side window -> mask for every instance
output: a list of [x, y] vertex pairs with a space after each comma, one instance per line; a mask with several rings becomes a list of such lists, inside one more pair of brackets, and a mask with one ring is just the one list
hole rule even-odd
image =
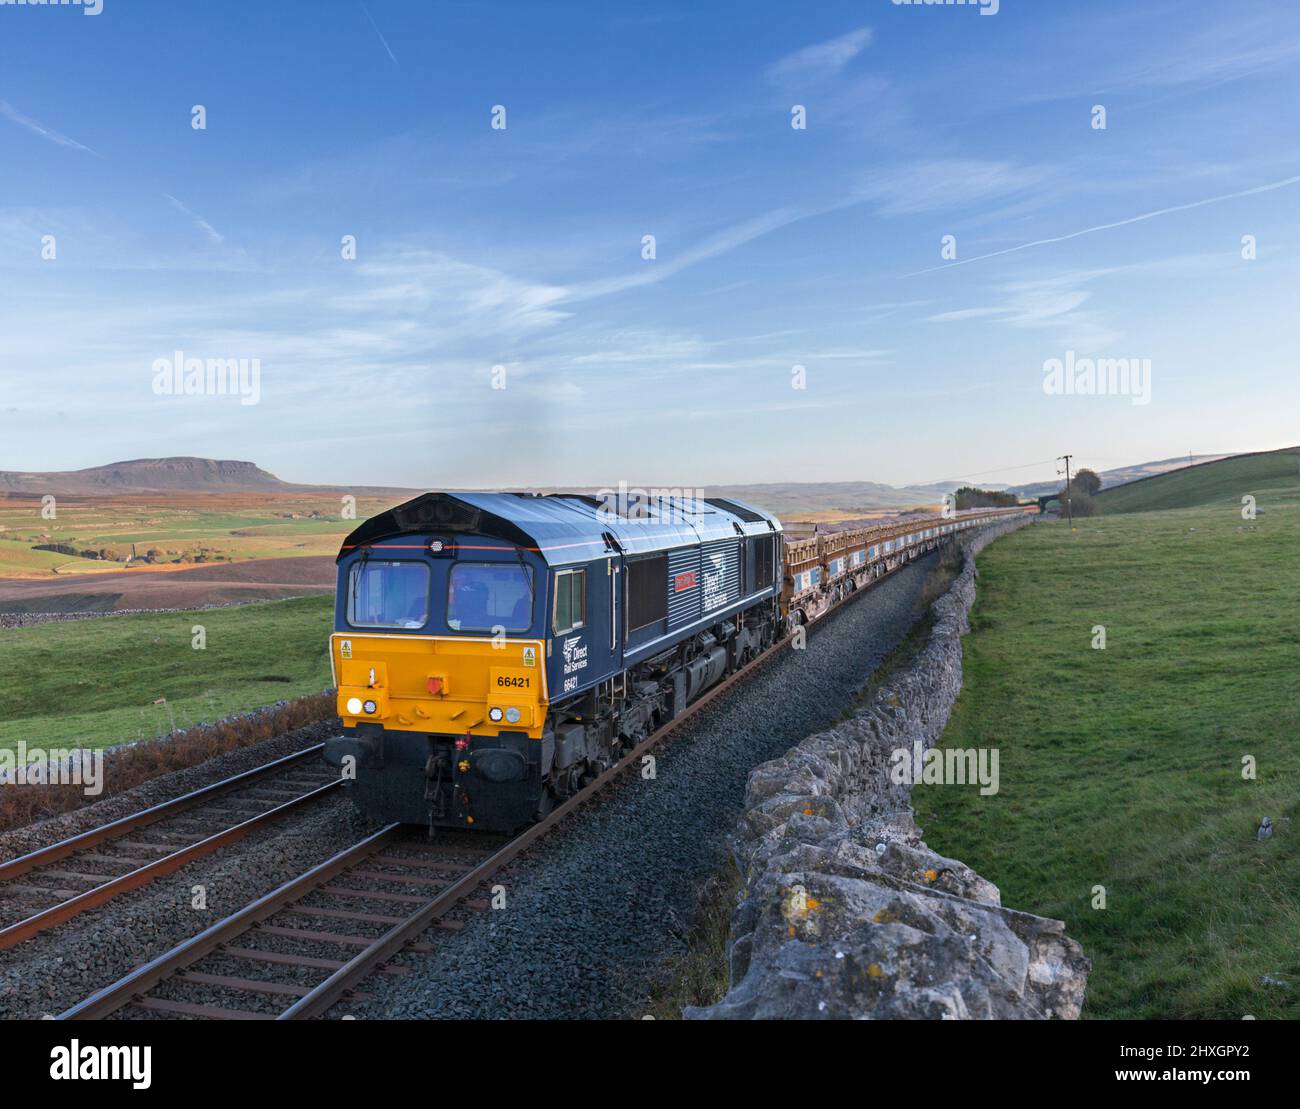
[[578, 628], [585, 627], [587, 620], [586, 603], [587, 605], [586, 570], [581, 570], [572, 575], [573, 580], [572, 591], [572, 628]]
[[561, 634], [582, 628], [586, 622], [586, 570], [581, 570], [558, 572], [556, 576], [555, 603], [553, 618], [553, 630], [555, 634]]
[[568, 629], [569, 616], [571, 609], [571, 591], [573, 576], [570, 572], [559, 572], [556, 577], [555, 599], [553, 617], [553, 631], [558, 634]]

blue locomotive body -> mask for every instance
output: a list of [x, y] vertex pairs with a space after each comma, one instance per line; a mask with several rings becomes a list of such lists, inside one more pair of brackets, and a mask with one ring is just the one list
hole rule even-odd
[[331, 652], [345, 734], [326, 748], [330, 762], [355, 768], [353, 794], [360, 808], [384, 819], [509, 831], [531, 820], [609, 767], [626, 751], [779, 637], [784, 539], [777, 519], [733, 501], [662, 496], [638, 498], [498, 493], [425, 494], [367, 522], [348, 538], [339, 556], [339, 585]]

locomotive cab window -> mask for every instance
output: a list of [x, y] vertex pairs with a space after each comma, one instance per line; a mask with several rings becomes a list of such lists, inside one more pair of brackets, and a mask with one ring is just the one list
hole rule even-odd
[[430, 573], [429, 567], [422, 562], [368, 560], [352, 566], [349, 576], [347, 618], [351, 626], [399, 629], [421, 629], [428, 621]]
[[525, 632], [532, 626], [532, 569], [518, 563], [461, 562], [453, 565], [449, 578], [447, 610], [447, 625], [454, 631], [495, 632], [499, 628], [509, 632]]
[[562, 634], [583, 628], [586, 623], [586, 570], [568, 570], [557, 572], [553, 618], [553, 630], [555, 634]]

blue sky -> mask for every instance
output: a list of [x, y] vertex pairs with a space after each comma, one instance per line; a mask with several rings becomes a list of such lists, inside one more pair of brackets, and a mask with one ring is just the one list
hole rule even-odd
[[[1252, 3], [1003, 1], [993, 17], [974, 7], [847, 3], [681, 3], [169, 2], [103, 0], [103, 8], [0, 6], [0, 469], [70, 469], [124, 458], [185, 454], [253, 460], [292, 481], [423, 486], [877, 480], [899, 484], [973, 475], [1004, 482], [1051, 478], [1061, 452], [1100, 469], [1173, 455], [1282, 447], [1299, 442], [1300, 6], [1285, 0]], [[152, 364], [179, 349], [191, 357], [260, 359], [261, 399], [155, 396]], [[1151, 397], [1045, 395], [1043, 364], [1067, 354], [1151, 359]], [[956, 237], [957, 263], [939, 254], [944, 235]], [[356, 236], [357, 259], [341, 258], [342, 236]], [[191, 128], [194, 104], [206, 107], [207, 130]], [[793, 105], [805, 106], [807, 129], [791, 128]], [[656, 236], [656, 258], [642, 259], [642, 236]], [[791, 388], [794, 365], [806, 367], [806, 389]], [[1258, 257], [1242, 259], [1244, 235], [1255, 236]], [[496, 104], [506, 106], [505, 130], [490, 127]], [[506, 366], [506, 389], [493, 389], [493, 366]]]

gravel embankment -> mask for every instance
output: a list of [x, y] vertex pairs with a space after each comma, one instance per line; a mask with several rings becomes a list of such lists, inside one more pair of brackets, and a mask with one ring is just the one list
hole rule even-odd
[[[329, 797], [208, 857], [0, 954], [0, 1018], [37, 1018], [59, 1012], [319, 862], [355, 843], [375, 828], [355, 817], [345, 796]], [[318, 743], [332, 733], [338, 722], [327, 721], [231, 752], [198, 766], [169, 774], [87, 808], [0, 835], [0, 859], [12, 857]], [[192, 908], [195, 885], [204, 886], [206, 908]]]
[[[933, 559], [925, 559], [893, 575], [815, 630], [804, 652], [786, 651], [759, 674], [702, 711], [658, 755], [656, 780], [630, 777], [498, 879], [507, 889], [507, 908], [476, 914], [461, 933], [432, 932], [436, 953], [402, 955], [409, 976], [374, 975], [364, 986], [370, 1000], [347, 1004], [346, 1013], [361, 1018], [482, 1017], [601, 1018], [637, 1016], [651, 978], [680, 947], [700, 884], [724, 862], [751, 770], [837, 720], [853, 695], [921, 614], [917, 602]], [[355, 816], [340, 795], [0, 955], [0, 1017], [36, 1018], [62, 1010], [376, 829]], [[335, 725], [327, 721], [156, 780], [78, 812], [0, 836], [0, 857], [10, 857], [317, 742]], [[191, 908], [192, 886], [205, 886], [206, 908]]]
[[131, 608], [102, 611], [50, 612], [29, 613], [23, 612], [0, 612], [0, 629], [32, 627], [50, 623], [70, 622], [111, 617], [186, 612], [228, 608], [263, 602], [254, 598], [247, 600], [197, 604], [183, 608]]
[[338, 732], [339, 721], [335, 718], [288, 732], [259, 743], [235, 749], [194, 766], [162, 775], [73, 811], [0, 833], [0, 859], [11, 859], [236, 775], [317, 744]]
[[402, 956], [414, 973], [404, 977], [375, 976], [364, 987], [371, 1000], [347, 1005], [348, 1014], [361, 1018], [538, 1018], [551, 1019], [639, 1017], [650, 979], [670, 955], [680, 952], [699, 885], [725, 861], [728, 836], [735, 830], [749, 771], [835, 721], [864, 681], [905, 635], [921, 612], [917, 602], [934, 559], [927, 557], [885, 580], [811, 634], [806, 652], [788, 651], [699, 714], [659, 754], [655, 781], [632, 777], [496, 880], [506, 887], [507, 908], [484, 912], [463, 931], [438, 940], [435, 954]]

